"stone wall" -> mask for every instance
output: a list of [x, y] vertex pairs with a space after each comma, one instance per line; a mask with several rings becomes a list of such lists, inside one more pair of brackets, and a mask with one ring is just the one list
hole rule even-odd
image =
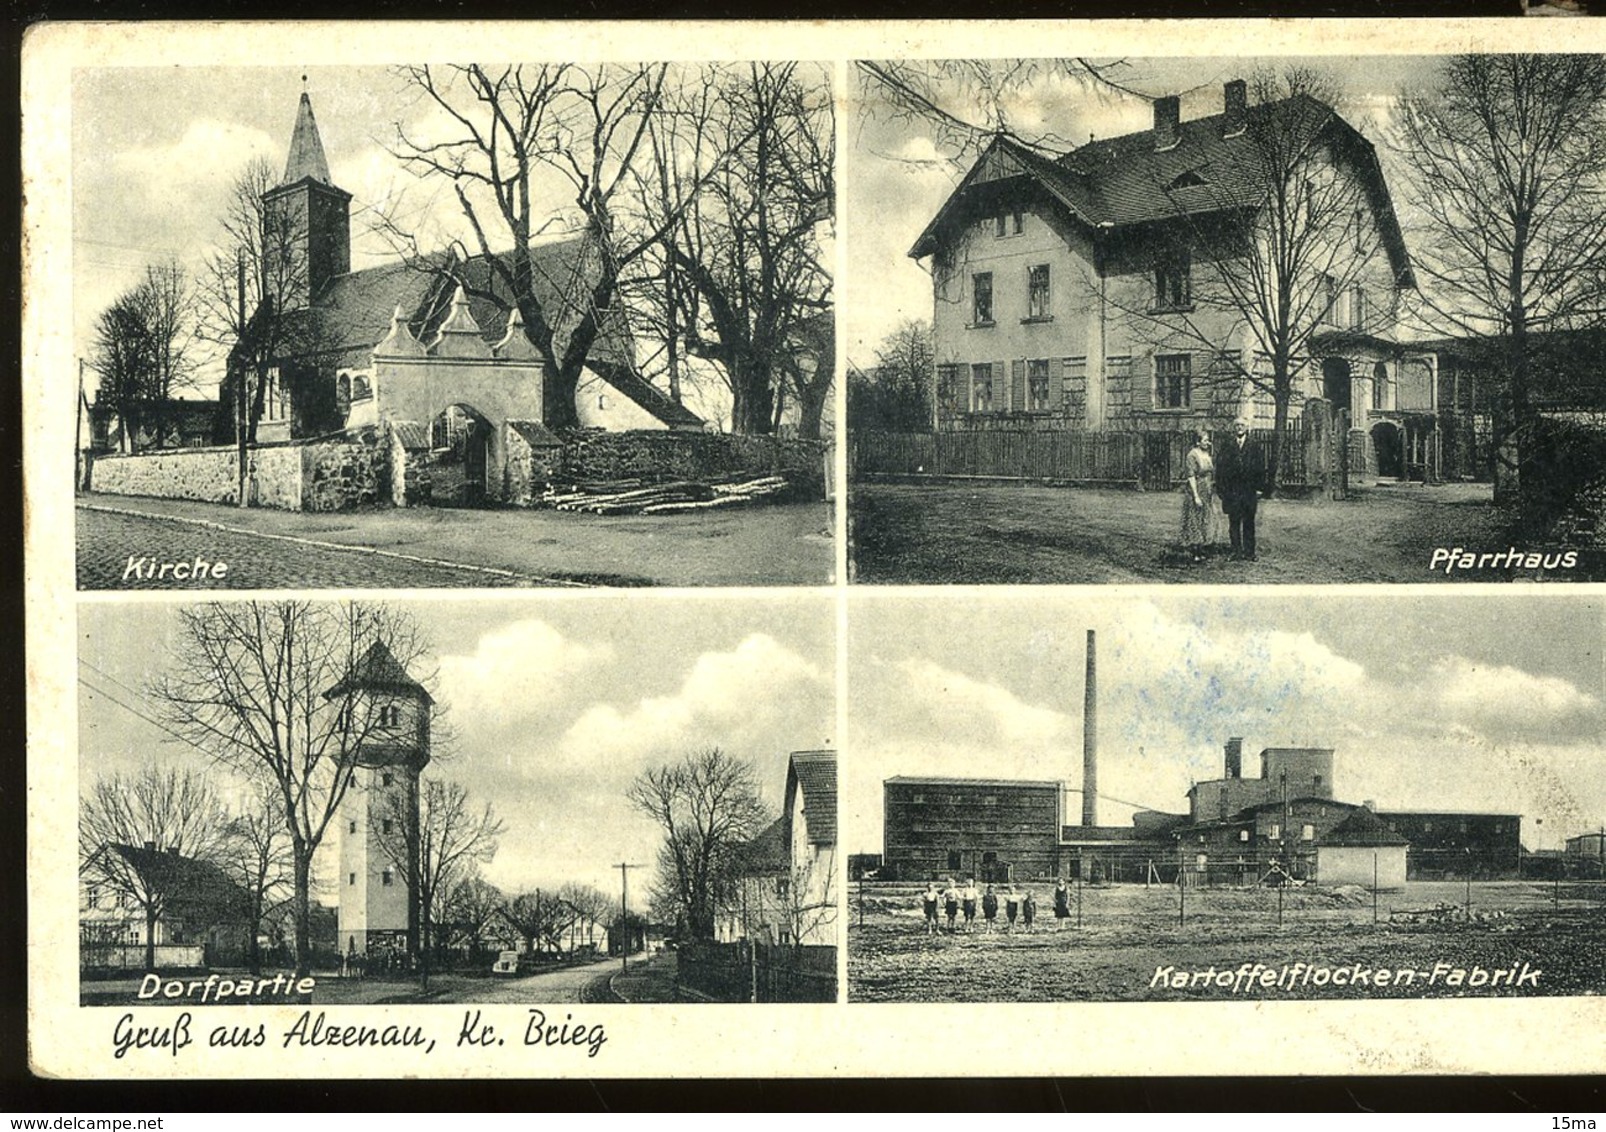
[[106, 494], [185, 499], [216, 503], [237, 503], [238, 469], [234, 447], [177, 450], [128, 456], [105, 456], [94, 459], [90, 483], [92, 490]]
[[390, 501], [388, 445], [369, 440], [311, 443], [300, 448], [301, 466], [300, 506], [307, 511], [333, 511]]
[[813, 493], [823, 490], [826, 445], [821, 442], [705, 433], [659, 431], [605, 432], [586, 430], [569, 433], [565, 438], [563, 473], [570, 480], [596, 480], [641, 479], [650, 482], [703, 479], [744, 474], [759, 476], [784, 473], [799, 489]]
[[303, 467], [301, 451], [296, 447], [287, 445], [252, 449], [247, 457], [251, 475], [248, 498], [252, 506], [297, 511], [303, 509]]
[[515, 506], [530, 506], [539, 504], [549, 485], [561, 475], [563, 453], [561, 448], [546, 446], [534, 447], [511, 422], [506, 427], [505, 448], [507, 455], [503, 500]]

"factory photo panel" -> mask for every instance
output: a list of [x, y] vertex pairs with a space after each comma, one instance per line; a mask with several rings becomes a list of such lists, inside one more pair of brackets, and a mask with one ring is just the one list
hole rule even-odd
[[828, 597], [620, 599], [578, 597], [533, 606], [486, 598], [388, 603], [277, 600], [196, 604], [84, 604], [80, 611], [78, 862], [79, 1002], [92, 1007], [305, 1004], [300, 1036], [316, 1043], [322, 1007], [420, 1003], [565, 1003], [836, 1002], [839, 887], [836, 850], [835, 627]]
[[860, 591], [852, 595], [848, 658], [850, 702], [843, 794], [850, 1002], [1127, 1001], [1596, 995], [1606, 989], [1598, 943], [1606, 923], [1606, 781], [1600, 773], [1606, 712], [1605, 605], [1599, 597], [1253, 596], [1213, 600], [1153, 595], [1110, 600], [973, 591], [939, 601]]
[[835, 572], [833, 228], [835, 120], [830, 65], [776, 61], [750, 64], [574, 63], [497, 66], [81, 68], [72, 84], [72, 348], [77, 358], [77, 581], [84, 590], [827, 584]]
[[1597, 299], [1606, 257], [1606, 56], [1121, 58], [860, 61], [851, 67], [844, 204], [853, 250], [843, 325], [847, 370], [852, 578], [860, 583], [1345, 583], [1606, 579], [1602, 483], [1606, 473], [1606, 318]]

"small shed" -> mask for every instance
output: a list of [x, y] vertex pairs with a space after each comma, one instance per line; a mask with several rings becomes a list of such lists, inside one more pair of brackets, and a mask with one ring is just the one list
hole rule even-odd
[[1315, 847], [1315, 881], [1326, 886], [1350, 884], [1383, 890], [1399, 890], [1405, 888], [1408, 842], [1390, 829], [1375, 813], [1363, 807], [1357, 809], [1327, 833]]

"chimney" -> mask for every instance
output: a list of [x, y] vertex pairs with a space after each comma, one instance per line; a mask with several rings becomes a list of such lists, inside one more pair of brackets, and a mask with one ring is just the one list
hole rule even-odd
[[1243, 741], [1241, 737], [1234, 737], [1229, 739], [1225, 745], [1224, 770], [1224, 776], [1228, 779], [1240, 779], [1242, 772], [1242, 745]]
[[1179, 95], [1158, 97], [1153, 103], [1154, 115], [1153, 135], [1155, 151], [1169, 150], [1179, 143], [1180, 103]]
[[1243, 134], [1245, 127], [1247, 100], [1246, 82], [1241, 79], [1234, 79], [1224, 84], [1224, 106], [1223, 137], [1228, 138]]
[[1084, 708], [1084, 737], [1082, 791], [1082, 826], [1089, 827], [1097, 826], [1097, 770], [1096, 765], [1097, 731], [1096, 646], [1095, 631], [1090, 629], [1087, 633]]

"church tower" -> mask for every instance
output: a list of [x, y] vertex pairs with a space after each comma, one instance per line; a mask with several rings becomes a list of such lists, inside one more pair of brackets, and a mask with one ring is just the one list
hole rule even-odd
[[307, 309], [331, 278], [350, 272], [350, 193], [334, 186], [307, 92], [302, 92], [282, 182], [263, 194], [263, 247], [268, 285], [283, 310]]
[[340, 683], [324, 694], [329, 699], [345, 699], [350, 706], [353, 731], [362, 736], [339, 813], [339, 946], [343, 952], [368, 955], [376, 951], [413, 951], [419, 938], [419, 905], [405, 869], [398, 864], [400, 846], [413, 861], [418, 860], [419, 776], [431, 758], [431, 696], [406, 671], [382, 643], [375, 642]]

